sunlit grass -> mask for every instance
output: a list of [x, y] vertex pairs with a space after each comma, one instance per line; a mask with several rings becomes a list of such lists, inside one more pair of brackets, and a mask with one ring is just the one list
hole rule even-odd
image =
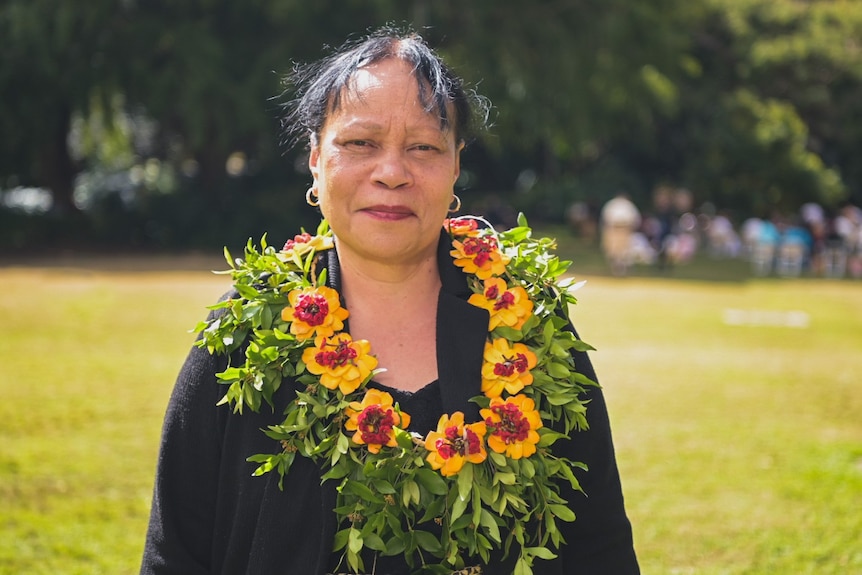
[[[608, 396], [627, 499], [644, 572], [715, 574], [746, 573], [862, 573], [862, 515], [858, 511], [862, 485], [862, 353], [862, 284], [809, 280], [731, 284], [706, 284], [644, 279], [592, 279], [582, 291], [575, 316], [583, 336], [599, 349], [592, 355]], [[774, 325], [724, 325], [724, 309], [781, 311], [804, 312], [810, 318], [807, 329]]]
[[[862, 573], [862, 391], [862, 282], [810, 280], [746, 280], [739, 273], [732, 283], [649, 277], [649, 270], [638, 270], [638, 277], [612, 279], [601, 275], [599, 260], [577, 260], [572, 271], [587, 278], [573, 315], [582, 337], [599, 349], [592, 356], [608, 398], [629, 512], [634, 525], [636, 544], [644, 574]], [[137, 573], [146, 525], [162, 416], [173, 381], [193, 337], [188, 331], [227, 287], [227, 279], [204, 271], [136, 272], [33, 267], [0, 269], [4, 297], [0, 303], [0, 362], [5, 367], [0, 389], [0, 517], [5, 535], [0, 540], [0, 573], [118, 575]], [[725, 324], [726, 309], [805, 312], [808, 327]]]
[[226, 288], [225, 280], [205, 274], [90, 273], [81, 270], [22, 270], [0, 270], [5, 297], [0, 302], [0, 358], [4, 367], [0, 413], [0, 433], [3, 447], [0, 462], [0, 516], [5, 534], [0, 540], [0, 572], [12, 574], [119, 574], [136, 572], [149, 505], [160, 424], [173, 380], [193, 337], [188, 331], [202, 316], [201, 310]]

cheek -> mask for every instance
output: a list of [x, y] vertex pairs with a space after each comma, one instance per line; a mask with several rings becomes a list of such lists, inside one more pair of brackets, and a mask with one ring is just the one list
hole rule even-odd
[[318, 171], [316, 180], [321, 196], [330, 196], [332, 189], [338, 180], [338, 171], [332, 161], [328, 158], [322, 158], [318, 166]]
[[326, 219], [331, 220], [337, 210], [344, 207], [349, 200], [349, 194], [354, 187], [349, 180], [348, 174], [335, 162], [328, 162], [324, 165], [321, 165], [320, 177], [317, 181], [320, 204], [319, 208], [322, 214]]

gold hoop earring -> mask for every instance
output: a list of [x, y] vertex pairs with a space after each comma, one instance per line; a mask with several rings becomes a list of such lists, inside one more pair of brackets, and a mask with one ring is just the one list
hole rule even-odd
[[312, 185], [307, 191], [305, 196], [307, 204], [313, 207], [319, 206], [319, 201], [318, 196], [314, 187]]
[[453, 194], [453, 199], [454, 205], [450, 204], [450, 208], [449, 206], [448, 210], [450, 213], [454, 213], [459, 211], [461, 207], [461, 201], [459, 197], [455, 194]]

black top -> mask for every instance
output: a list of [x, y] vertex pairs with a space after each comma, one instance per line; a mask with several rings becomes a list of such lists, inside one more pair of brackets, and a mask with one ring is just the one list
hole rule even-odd
[[[330, 567], [336, 525], [334, 480], [321, 483], [321, 471], [309, 458], [296, 458], [280, 489], [278, 473], [252, 477], [256, 464], [245, 461], [251, 454], [276, 452], [280, 446], [260, 430], [281, 423], [283, 410], [296, 388], [287, 380], [275, 395], [275, 410], [263, 406], [259, 413], [233, 414], [229, 405], [216, 406], [226, 391], [214, 375], [227, 367], [226, 358], [209, 354], [205, 349], [193, 347], [177, 379], [165, 416], [149, 525], [141, 569], [141, 575], [325, 575]], [[573, 432], [569, 441], [558, 441], [553, 448], [561, 456], [587, 464], [589, 472], [575, 471], [586, 496], [563, 484], [560, 491], [578, 517], [576, 521], [559, 525], [567, 544], [559, 550], [558, 559], [534, 563], [534, 572], [543, 575], [634, 575], [639, 573], [629, 521], [626, 516], [605, 402], [600, 388], [586, 391], [588, 431]], [[479, 421], [478, 406], [468, 400], [481, 394], [481, 369], [489, 319], [488, 312], [466, 302], [471, 293], [464, 273], [451, 262], [449, 237], [442, 232], [438, 255], [442, 286], [437, 305], [437, 358], [440, 404], [445, 413], [464, 412], [466, 421]], [[574, 352], [574, 361], [581, 374], [596, 379], [587, 353]], [[511, 575], [512, 566], [495, 561], [483, 568], [483, 575]], [[328, 249], [329, 269], [337, 272], [337, 257]], [[330, 281], [337, 281], [338, 273], [329, 274]]]
[[[417, 433], [425, 437], [429, 431], [436, 429], [439, 418], [444, 413], [438, 379], [414, 392], [405, 391], [389, 387], [374, 381], [370, 382], [369, 386], [389, 393], [393, 398], [393, 402], [398, 404], [402, 412], [407, 413], [411, 419], [408, 430]], [[403, 555], [388, 556], [384, 555], [375, 555], [375, 551], [364, 548], [362, 556], [363, 562], [367, 572], [377, 575], [409, 575], [411, 571]], [[343, 557], [339, 554], [334, 554], [330, 567], [330, 573], [337, 573], [346, 572], [346, 566], [342, 563], [339, 567], [339, 560]], [[423, 524], [422, 529], [439, 535], [440, 529], [434, 522], [427, 524]]]
[[407, 413], [410, 417], [409, 431], [418, 433], [424, 437], [431, 431], [436, 430], [439, 419], [444, 413], [438, 379], [414, 392], [405, 391], [386, 386], [375, 381], [370, 382], [369, 386], [389, 393], [402, 411]]

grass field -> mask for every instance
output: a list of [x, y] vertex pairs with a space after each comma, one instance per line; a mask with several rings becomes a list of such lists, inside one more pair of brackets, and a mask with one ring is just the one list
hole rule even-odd
[[[664, 278], [640, 269], [630, 278], [608, 278], [594, 255], [564, 246], [578, 260], [572, 270], [586, 280], [573, 315], [582, 336], [599, 349], [592, 356], [608, 397], [624, 488], [644, 574], [862, 574], [862, 283], [849, 281], [748, 279], [740, 262], [697, 262]], [[3, 367], [0, 409], [0, 574], [122, 575], [136, 573], [144, 538], [162, 415], [175, 376], [193, 337], [188, 331], [227, 287], [227, 280], [204, 270], [222, 266], [217, 259], [204, 262], [90, 260], [0, 268], [4, 298], [0, 301], [0, 363]]]

